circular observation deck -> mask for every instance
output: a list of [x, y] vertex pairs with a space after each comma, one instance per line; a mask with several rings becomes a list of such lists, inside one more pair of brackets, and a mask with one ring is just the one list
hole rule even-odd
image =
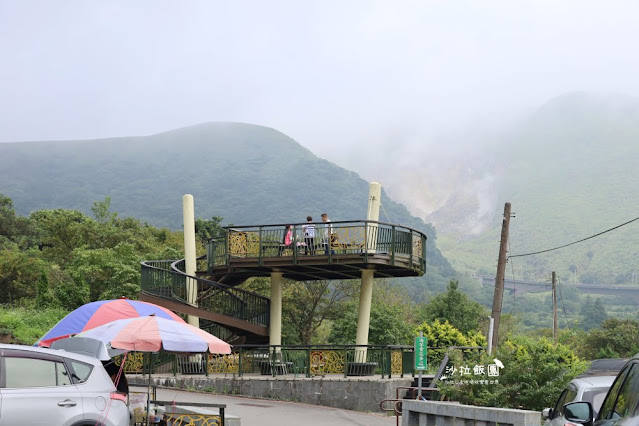
[[292, 233], [286, 238], [287, 224], [225, 227], [223, 234], [208, 241], [207, 274], [212, 280], [231, 285], [238, 284], [251, 277], [267, 277], [274, 272], [283, 272], [283, 277], [299, 281], [332, 279], [360, 279], [362, 270], [373, 270], [375, 278], [422, 276], [426, 270], [426, 234], [404, 226], [374, 221], [340, 221], [327, 223], [321, 222], [313, 223], [315, 232], [309, 232], [307, 223], [292, 224]]

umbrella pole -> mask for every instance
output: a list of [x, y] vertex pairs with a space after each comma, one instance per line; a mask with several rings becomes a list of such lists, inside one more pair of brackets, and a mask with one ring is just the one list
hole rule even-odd
[[153, 353], [149, 353], [149, 364], [148, 368], [149, 368], [148, 378], [147, 399], [146, 421], [146, 426], [150, 426], [150, 409], [151, 387], [151, 372], [153, 356]]

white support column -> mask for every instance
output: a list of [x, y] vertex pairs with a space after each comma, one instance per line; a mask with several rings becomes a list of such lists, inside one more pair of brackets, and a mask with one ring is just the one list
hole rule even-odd
[[[187, 194], [183, 196], [183, 212], [184, 234], [185, 258], [185, 273], [190, 276], [195, 276], [196, 270], [196, 254], [195, 233], [194, 200], [192, 194]], [[186, 282], [187, 298], [187, 302], [193, 306], [197, 306], [197, 283], [194, 279], [187, 278]], [[187, 323], [199, 328], [199, 317], [188, 315]]]
[[[282, 272], [272, 272], [271, 277], [270, 313], [270, 323], [269, 330], [270, 328], [269, 345], [281, 345], [282, 315]], [[279, 354], [280, 350], [278, 347], [277, 351]]]
[[[369, 186], [369, 192], [367, 214], [367, 221], [379, 221], [379, 213], [381, 202], [381, 184], [377, 182], [371, 182]], [[368, 252], [375, 252], [377, 245], [377, 234], [378, 228], [377, 224], [367, 224], [367, 248]]]
[[[370, 323], [370, 316], [372, 301], [373, 280], [374, 274], [374, 270], [363, 270], [362, 272], [360, 294], [358, 320], [356, 338], [356, 345], [367, 345]], [[366, 362], [367, 348], [357, 348], [355, 352], [355, 362]]]
[[[359, 308], [356, 338], [356, 345], [367, 345], [370, 323], [370, 315], [372, 300], [372, 295], [374, 270], [363, 270], [361, 277]], [[377, 182], [371, 182], [369, 186], [369, 192], [367, 214], [367, 220], [374, 221], [378, 221], [381, 198], [381, 185]], [[367, 239], [367, 245], [366, 250], [370, 253], [374, 253], [377, 245], [377, 224], [366, 224]], [[355, 362], [366, 362], [367, 351], [366, 348], [357, 348], [355, 352]]]

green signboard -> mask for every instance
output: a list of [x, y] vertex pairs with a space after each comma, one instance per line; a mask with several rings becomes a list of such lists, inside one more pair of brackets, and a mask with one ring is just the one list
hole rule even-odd
[[427, 337], [416, 337], [415, 340], [414, 350], [415, 370], [427, 370]]

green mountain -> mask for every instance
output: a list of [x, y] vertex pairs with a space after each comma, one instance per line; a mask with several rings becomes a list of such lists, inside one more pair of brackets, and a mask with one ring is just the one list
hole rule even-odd
[[[182, 196], [187, 193], [194, 194], [196, 216], [200, 218], [223, 217], [226, 224], [245, 225], [305, 222], [307, 214], [319, 221], [320, 213], [327, 212], [332, 220], [357, 220], [366, 218], [368, 183], [352, 172], [319, 158], [292, 139], [273, 129], [255, 125], [235, 123], [207, 123], [145, 137], [131, 137], [95, 140], [6, 143], [0, 144], [0, 193], [11, 197], [18, 214], [28, 214], [36, 210], [57, 208], [74, 209], [89, 213], [94, 202], [111, 196], [111, 208], [121, 216], [132, 216], [155, 225], [178, 229], [182, 226]], [[405, 207], [393, 201], [383, 192], [382, 204], [392, 222], [419, 229], [428, 235], [427, 257], [428, 261], [427, 283], [441, 289], [454, 273], [448, 262], [437, 249], [434, 229], [420, 219], [411, 216]]]
[[[454, 259], [453, 265], [463, 270], [494, 274], [504, 202], [510, 201], [515, 216], [511, 221], [509, 254], [513, 255], [550, 249], [596, 234], [639, 216], [639, 193], [635, 187], [639, 177], [639, 99], [617, 95], [597, 96], [583, 93], [571, 93], [552, 100], [538, 110], [526, 121], [492, 144], [496, 149], [488, 154], [492, 168], [484, 171], [494, 178], [492, 189], [495, 193], [494, 210], [483, 231], [473, 237], [457, 230], [440, 235], [442, 249], [448, 258]], [[508, 268], [508, 277], [547, 280], [554, 269], [565, 283], [570, 281], [636, 284], [639, 271], [639, 225], [638, 221], [596, 238], [562, 249], [538, 255], [514, 258]], [[450, 198], [455, 202], [435, 214], [438, 228], [442, 231], [457, 221], [461, 211], [468, 215], [478, 206], [478, 199]]]

